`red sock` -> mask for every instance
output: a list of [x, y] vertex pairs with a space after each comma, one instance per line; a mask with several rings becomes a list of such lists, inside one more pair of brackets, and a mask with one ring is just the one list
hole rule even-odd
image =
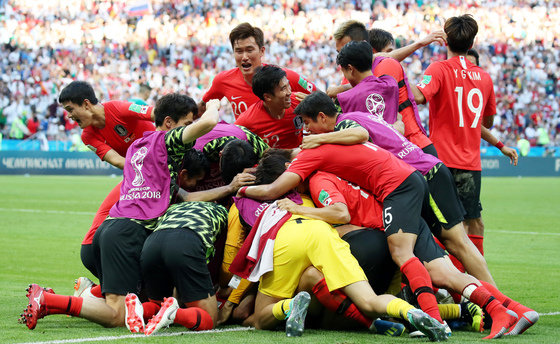
[[46, 308], [50, 310], [48, 314], [67, 314], [75, 316], [79, 315], [82, 307], [83, 299], [79, 297], [60, 295], [47, 293], [43, 293]]
[[210, 315], [204, 310], [200, 308], [196, 307], [190, 307], [188, 308], [182, 308], [178, 309], [175, 318], [174, 323], [179, 324], [191, 330], [198, 331], [209, 330], [213, 329], [213, 321]]
[[433, 291], [430, 277], [426, 269], [417, 257], [413, 257], [403, 264], [400, 269], [407, 279], [412, 290], [416, 296], [419, 305], [422, 310], [435, 319], [442, 323], [443, 321], [440, 315], [435, 296]]
[[313, 293], [324, 307], [338, 314], [350, 319], [354, 320], [368, 328], [370, 327], [373, 321], [362, 313], [359, 310], [346, 294], [338, 290], [331, 292], [328, 289], [325, 279], [321, 279], [312, 289]]
[[465, 289], [474, 286], [476, 287], [469, 297], [470, 301], [478, 305], [486, 311], [491, 317], [493, 322], [490, 335], [483, 339], [491, 339], [502, 335], [516, 322], [517, 318], [507, 313], [506, 308], [483, 286], [477, 286], [473, 284], [469, 284]]
[[145, 322], [149, 321], [160, 309], [160, 305], [154, 302], [150, 301], [142, 303], [143, 309], [143, 317]]
[[468, 236], [473, 243], [477, 248], [481, 254], [482, 255], [484, 255], [483, 244], [483, 236], [475, 235], [468, 235]]
[[101, 286], [99, 285], [94, 285], [91, 289], [90, 291], [93, 296], [100, 298], [104, 298], [104, 297], [101, 291]]
[[482, 284], [491, 294], [493, 296], [503, 304], [503, 306], [509, 309], [515, 310], [518, 306], [522, 306], [526, 308], [526, 307], [508, 297], [502, 293], [493, 285], [489, 283], [482, 281], [480, 281]]

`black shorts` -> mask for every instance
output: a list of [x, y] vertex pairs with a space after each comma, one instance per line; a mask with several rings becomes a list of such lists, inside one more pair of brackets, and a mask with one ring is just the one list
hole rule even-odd
[[82, 244], [80, 254], [81, 260], [83, 264], [93, 275], [99, 279], [99, 274], [96, 268], [96, 261], [94, 253], [93, 244]]
[[444, 257], [446, 253], [435, 241], [430, 230], [425, 222], [421, 219], [421, 228], [418, 234], [414, 248], [413, 252], [416, 257], [422, 262], [430, 262], [435, 259]]
[[454, 178], [455, 184], [457, 188], [459, 198], [466, 212], [465, 219], [476, 219], [481, 217], [482, 206], [480, 201], [481, 183], [481, 171], [475, 171], [450, 168], [449, 169]]
[[181, 304], [205, 299], [215, 294], [211, 278], [206, 261], [206, 249], [199, 235], [187, 228], [159, 229], [149, 236], [144, 245], [141, 258], [141, 264], [148, 298], [155, 300], [161, 300], [172, 295], [175, 286], [179, 295], [178, 300]]
[[431, 155], [437, 158], [438, 158], [437, 150], [433, 144], [431, 144], [427, 146], [423, 148], [422, 147], [423, 152]]
[[140, 264], [140, 257], [143, 245], [150, 232], [143, 226], [127, 218], [119, 218], [105, 220], [98, 229], [95, 234], [92, 242], [94, 255], [96, 260], [96, 266], [103, 294], [110, 293], [120, 295], [125, 295], [129, 293], [140, 293], [142, 282]]
[[377, 295], [386, 293], [394, 275], [398, 268], [391, 258], [385, 234], [384, 232], [376, 229], [367, 228], [357, 230], [347, 233], [342, 237], [350, 246], [351, 253], [354, 256], [365, 273], [369, 283]]
[[429, 187], [430, 199], [430, 206], [440, 224], [447, 230], [460, 223], [464, 220], [465, 210], [459, 198], [453, 176], [447, 167], [443, 163], [439, 163], [425, 176]]
[[401, 229], [403, 232], [417, 234], [420, 229], [421, 214], [423, 209], [427, 204], [428, 188], [426, 181], [420, 172], [415, 171], [408, 177], [394, 190], [383, 200], [383, 218], [386, 237], [396, 233]]

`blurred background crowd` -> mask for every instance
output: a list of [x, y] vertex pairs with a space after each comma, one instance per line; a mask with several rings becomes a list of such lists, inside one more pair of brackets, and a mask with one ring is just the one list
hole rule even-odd
[[[74, 79], [85, 80], [93, 84], [100, 100], [142, 98], [151, 105], [158, 96], [171, 92], [186, 92], [198, 102], [218, 72], [235, 67], [228, 35], [233, 27], [245, 21], [264, 29], [266, 44], [265, 62], [288, 67], [313, 81], [320, 90], [340, 83], [342, 76], [336, 69], [336, 53], [332, 36], [337, 25], [351, 18], [365, 23], [367, 27], [380, 27], [392, 33], [399, 48], [441, 28], [446, 18], [470, 12], [480, 24], [475, 47], [481, 55], [480, 65], [490, 73], [495, 85], [497, 108], [493, 133], [507, 145], [516, 146], [520, 140], [533, 146], [560, 147], [560, 20], [560, 2], [549, 0], [450, 1], [394, 0], [377, 1], [287, 0], [191, 0], [111, 1], [85, 0], [0, 0], [0, 130], [4, 138], [18, 139], [67, 140], [79, 138], [79, 127], [66, 117], [57, 100], [60, 89]], [[430, 62], [445, 59], [446, 48], [433, 44], [418, 51], [403, 62], [410, 81], [416, 83]], [[231, 107], [224, 106], [223, 120], [232, 121]], [[428, 109], [423, 105], [419, 110], [427, 128]], [[148, 92], [140, 93], [140, 85], [149, 85]]]

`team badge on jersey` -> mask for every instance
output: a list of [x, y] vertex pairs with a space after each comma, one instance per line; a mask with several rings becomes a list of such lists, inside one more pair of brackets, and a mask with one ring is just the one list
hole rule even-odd
[[294, 117], [293, 122], [296, 129], [301, 130], [303, 128], [304, 124], [302, 117], [298, 115]]
[[422, 81], [417, 85], [419, 88], [423, 88], [431, 82], [432, 76], [430, 75], [424, 75]]
[[319, 202], [325, 206], [331, 205], [332, 201], [328, 192], [324, 190], [321, 190], [318, 198]]
[[149, 106], [145, 105], [141, 105], [132, 103], [129, 108], [129, 111], [135, 112], [137, 113], [146, 114], [148, 110]]
[[314, 85], [302, 77], [300, 76], [298, 83], [301, 87], [305, 88], [308, 92], [312, 92], [314, 87]]
[[371, 93], [366, 99], [366, 107], [371, 114], [383, 118], [383, 116], [385, 108], [385, 102], [382, 96], [376, 93]]
[[114, 127], [115, 132], [120, 136], [126, 136], [128, 133], [127, 129], [123, 126], [123, 125], [119, 124]]

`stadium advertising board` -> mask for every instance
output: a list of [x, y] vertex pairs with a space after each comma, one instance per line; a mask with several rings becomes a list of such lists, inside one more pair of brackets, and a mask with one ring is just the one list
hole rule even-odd
[[0, 151], [0, 174], [61, 175], [103, 175], [122, 174], [122, 171], [105, 162], [100, 160], [93, 152], [53, 152], [31, 151]]

